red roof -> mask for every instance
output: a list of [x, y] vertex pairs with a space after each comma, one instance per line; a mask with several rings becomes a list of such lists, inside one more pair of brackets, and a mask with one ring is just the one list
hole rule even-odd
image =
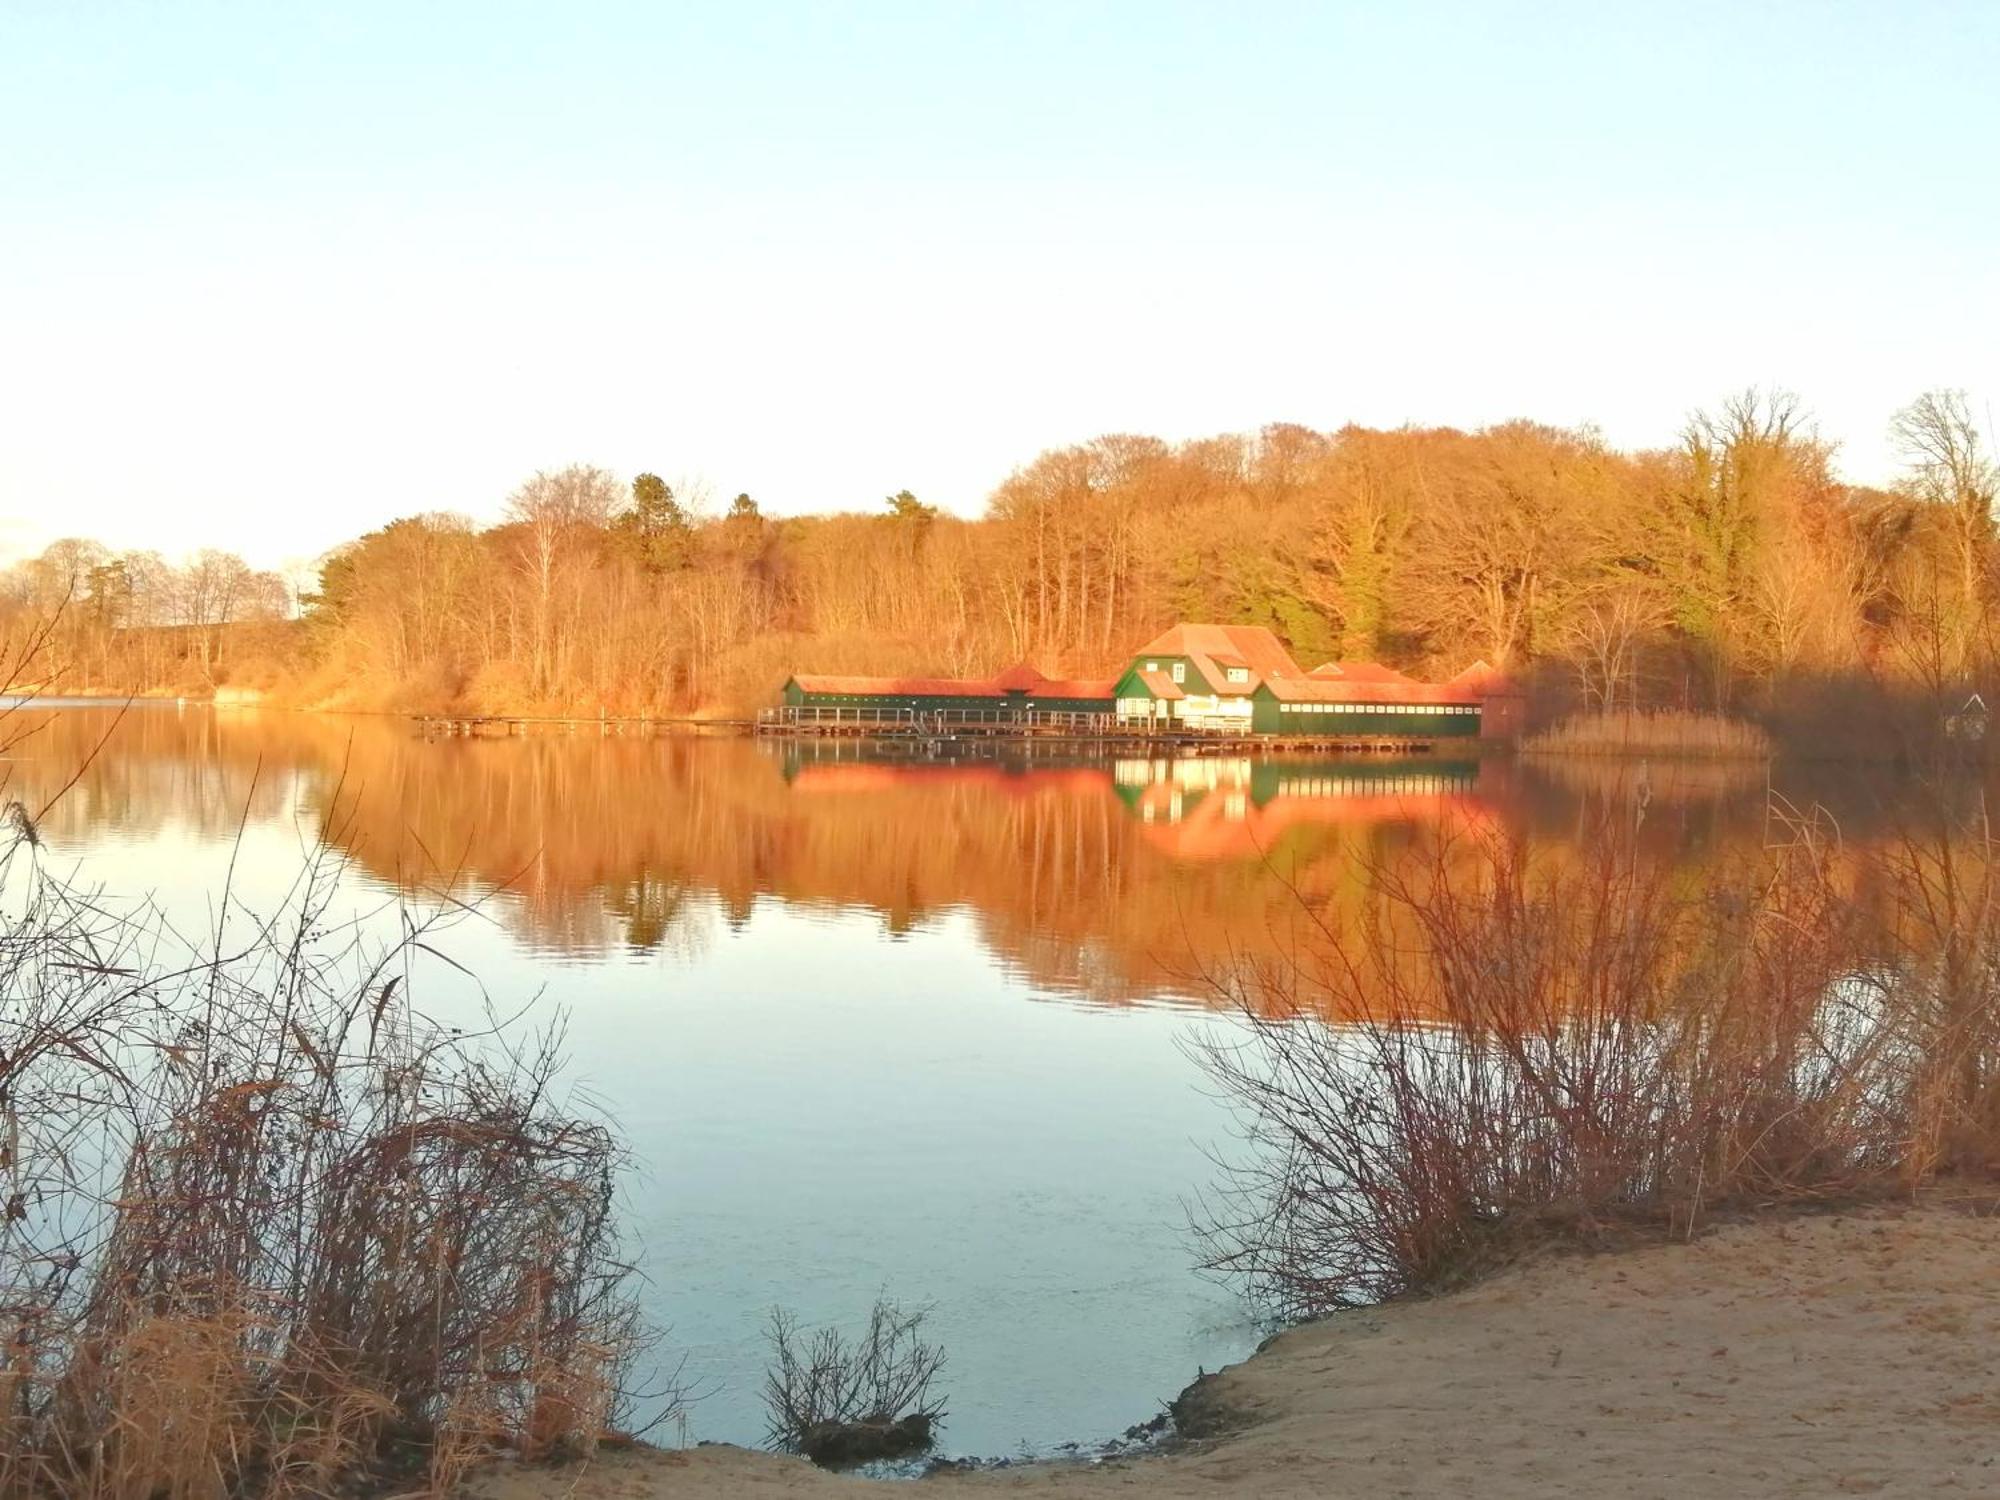
[[1248, 685], [1228, 684], [1251, 691], [1262, 678], [1299, 675], [1298, 667], [1277, 637], [1265, 627], [1182, 623], [1156, 637], [1134, 654], [1138, 657], [1188, 657], [1219, 692], [1226, 684], [1225, 668], [1246, 668], [1252, 677]]
[[791, 680], [806, 693], [842, 696], [998, 698], [1010, 692], [1022, 693], [1028, 700], [1047, 698], [1112, 700], [1115, 696], [1115, 683], [1048, 679], [1033, 667], [1022, 663], [986, 680], [915, 677], [887, 678], [817, 674], [795, 674]]
[[1030, 690], [1030, 699], [1115, 699], [1117, 684], [1113, 681], [1090, 681], [1045, 679]]
[[1186, 695], [1180, 686], [1173, 682], [1169, 674], [1164, 671], [1146, 671], [1142, 669], [1136, 674], [1154, 698], [1169, 701], [1182, 700]]
[[838, 675], [796, 674], [792, 679], [804, 692], [848, 696], [942, 696], [987, 697], [997, 696], [1000, 691], [993, 682], [921, 677], [886, 678]]
[[1482, 659], [1477, 661], [1448, 680], [1450, 684], [1488, 697], [1517, 695], [1520, 691], [1517, 685], [1505, 674]]
[[1315, 668], [1309, 675], [1314, 678], [1332, 678], [1350, 682], [1391, 683], [1408, 683], [1415, 680], [1397, 670], [1378, 663], [1363, 661], [1329, 661]]

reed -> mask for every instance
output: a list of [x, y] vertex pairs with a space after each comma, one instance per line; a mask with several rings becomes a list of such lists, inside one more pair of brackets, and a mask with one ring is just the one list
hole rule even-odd
[[1696, 757], [1726, 759], [1766, 759], [1774, 752], [1771, 738], [1760, 726], [1719, 714], [1679, 710], [1625, 710], [1574, 715], [1522, 741], [1523, 753], [1551, 755]]

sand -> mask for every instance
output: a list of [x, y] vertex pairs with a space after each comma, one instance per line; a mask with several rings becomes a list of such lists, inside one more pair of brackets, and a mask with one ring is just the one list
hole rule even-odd
[[1202, 1387], [1241, 1427], [1180, 1451], [1089, 1465], [1049, 1464], [891, 1484], [833, 1476], [796, 1460], [726, 1448], [610, 1454], [575, 1468], [495, 1470], [470, 1486], [482, 1500], [649, 1500], [653, 1497], [928, 1496], [1008, 1490], [1065, 1496], [1477, 1496], [1484, 1500], [1555, 1495], [1697, 1497], [2000, 1492], [2000, 1221], [1991, 1195], [1823, 1216], [1768, 1218], [1713, 1230], [1690, 1243], [1544, 1258], [1446, 1298], [1357, 1311], [1292, 1330]]

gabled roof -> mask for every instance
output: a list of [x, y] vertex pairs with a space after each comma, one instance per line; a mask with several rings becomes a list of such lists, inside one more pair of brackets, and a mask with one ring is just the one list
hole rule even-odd
[[1451, 685], [1465, 688], [1485, 696], [1503, 696], [1519, 694], [1519, 687], [1504, 673], [1480, 658], [1448, 680]]
[[1225, 683], [1228, 668], [1243, 668], [1251, 674], [1250, 689], [1264, 678], [1280, 675], [1297, 675], [1299, 670], [1285, 646], [1265, 627], [1193, 623], [1182, 623], [1162, 633], [1135, 653], [1136, 658], [1177, 656], [1190, 659], [1204, 678], [1220, 691]]
[[1140, 681], [1154, 698], [1169, 701], [1181, 700], [1186, 696], [1182, 688], [1174, 682], [1168, 672], [1139, 670], [1136, 674]]
[[1205, 656], [1212, 659], [1229, 658], [1232, 664], [1243, 665], [1262, 675], [1297, 675], [1298, 668], [1287, 650], [1270, 630], [1256, 626], [1184, 623], [1174, 626], [1143, 646], [1136, 655], [1185, 656]]

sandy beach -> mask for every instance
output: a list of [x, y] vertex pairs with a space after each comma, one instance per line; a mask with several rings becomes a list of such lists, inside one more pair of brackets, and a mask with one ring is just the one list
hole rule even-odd
[[[1720, 1226], [1690, 1242], [1540, 1259], [1449, 1297], [1352, 1312], [1284, 1333], [1251, 1358], [1202, 1384], [1199, 1403], [1222, 1430], [1177, 1451], [1089, 1464], [1044, 1464], [927, 1478], [921, 1492], [1007, 1489], [1063, 1495], [1450, 1496], [1810, 1496], [1992, 1490], [2000, 1484], [2000, 1222], [1996, 1198], [1934, 1193], [1922, 1203]], [[467, 1487], [480, 1500], [648, 1500], [657, 1496], [766, 1497], [908, 1492], [908, 1485], [843, 1478], [792, 1460], [723, 1446], [607, 1454], [583, 1466], [491, 1470]]]

